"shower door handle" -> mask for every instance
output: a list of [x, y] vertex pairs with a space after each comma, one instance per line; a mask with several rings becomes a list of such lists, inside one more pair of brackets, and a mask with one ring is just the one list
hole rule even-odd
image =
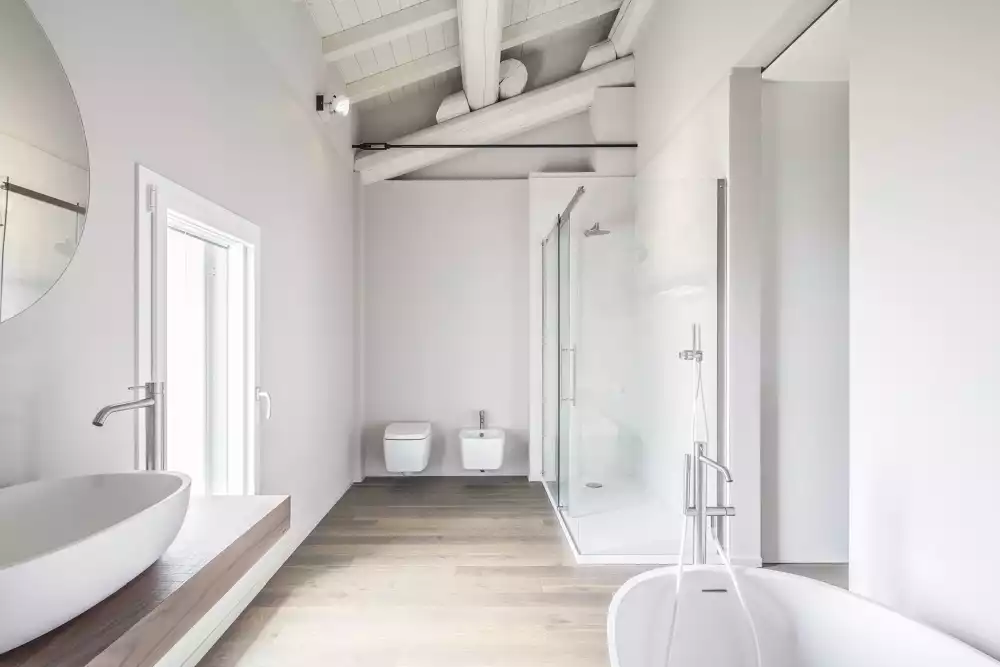
[[[572, 392], [568, 395], [562, 395], [561, 400], [570, 402], [570, 404], [575, 406], [576, 392], [576, 349], [572, 348], [563, 348], [565, 366], [564, 367], [564, 379], [568, 371], [570, 379], [564, 385]], [[566, 360], [568, 356], [569, 361]]]
[[265, 420], [271, 420], [272, 404], [271, 395], [260, 387], [256, 387], [255, 392], [255, 398], [262, 406], [264, 411], [263, 418]]

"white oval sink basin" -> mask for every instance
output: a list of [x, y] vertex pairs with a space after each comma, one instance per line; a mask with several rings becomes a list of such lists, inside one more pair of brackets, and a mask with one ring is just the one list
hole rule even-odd
[[183, 474], [166, 472], [131, 472], [39, 481], [0, 489], [0, 654], [13, 649], [67, 622], [120, 589], [156, 561], [175, 539], [187, 512], [191, 480]]

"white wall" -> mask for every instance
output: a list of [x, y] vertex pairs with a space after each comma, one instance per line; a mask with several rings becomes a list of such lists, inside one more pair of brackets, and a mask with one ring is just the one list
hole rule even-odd
[[111, 419], [102, 430], [89, 425], [96, 409], [128, 396], [135, 366], [134, 249], [136, 163], [143, 164], [260, 225], [263, 239], [261, 361], [261, 381], [274, 397], [274, 418], [263, 425], [262, 488], [265, 493], [292, 493], [293, 527], [289, 539], [301, 538], [347, 487], [354, 396], [352, 392], [352, 172], [346, 132], [319, 122], [311, 105], [316, 88], [328, 84], [316, 34], [303, 5], [271, 0], [136, 2], [129, 0], [31, 0], [30, 4], [54, 44], [76, 92], [90, 147], [91, 185], [90, 213], [80, 248], [65, 276], [42, 301], [0, 327], [0, 484], [54, 476], [133, 468], [133, 422], [127, 417]]
[[[728, 178], [729, 210], [724, 262], [726, 333], [724, 350], [705, 350], [726, 365], [727, 379], [724, 412], [722, 441], [729, 440], [730, 461], [736, 481], [731, 487], [731, 501], [737, 508], [737, 517], [731, 522], [733, 556], [746, 563], [760, 563], [760, 251], [760, 67], [767, 63], [825, 8], [825, 0], [757, 0], [751, 3], [734, 0], [660, 0], [648, 15], [636, 46], [637, 83], [638, 169], [639, 225], [646, 216], [666, 233], [682, 231], [677, 217], [656, 216], [652, 211], [687, 205], [689, 215], [696, 210], [696, 189], [682, 190], [679, 182]], [[718, 257], [679, 250], [680, 256], [699, 257], [704, 269]], [[697, 317], [705, 322], [713, 295], [707, 295]], [[680, 322], [691, 319], [693, 311], [662, 315]], [[709, 216], [698, 214], [704, 238], [708, 235]], [[678, 462], [670, 486], [679, 486], [682, 463]], [[660, 187], [670, 180], [676, 181], [674, 188]], [[675, 441], [681, 443], [681, 429], [676, 429]]]
[[763, 66], [810, 23], [826, 6], [830, 0], [659, 0], [646, 19], [636, 47], [638, 84], [641, 103], [637, 104], [640, 142], [639, 159], [641, 163], [665, 147], [671, 138], [734, 67]]
[[949, 3], [921, 0], [905, 3], [906, 20], [900, 20], [901, 3], [893, 0], [868, 0], [852, 3], [850, 300], [851, 478], [851, 588], [939, 627], [1000, 658], [1000, 573], [995, 564], [1000, 544], [992, 509], [997, 505], [997, 471], [1000, 467], [1000, 317], [996, 303], [1000, 278], [1000, 201], [995, 194], [1000, 173], [1000, 46], [1000, 4], [990, 0]]
[[507, 429], [507, 446], [500, 474], [527, 475], [528, 360], [527, 319], [528, 315], [527, 186], [524, 180], [496, 181], [387, 181], [365, 187], [364, 258], [364, 428], [362, 433], [366, 475], [385, 475], [382, 436], [387, 423], [397, 421], [430, 421], [435, 432], [430, 463], [425, 475], [468, 475], [461, 465], [458, 429], [478, 426], [478, 410], [486, 410], [488, 425]]
[[849, 172], [848, 87], [846, 83], [764, 83], [763, 94], [764, 216], [761, 377], [762, 555], [765, 562], [846, 562], [848, 554], [848, 179]]
[[803, 82], [848, 82], [850, 71], [850, 0], [837, 0], [834, 4], [778, 57], [763, 72], [764, 79], [770, 81]]

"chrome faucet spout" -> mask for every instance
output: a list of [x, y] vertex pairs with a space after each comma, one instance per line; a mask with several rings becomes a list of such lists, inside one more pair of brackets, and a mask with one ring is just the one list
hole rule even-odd
[[102, 427], [110, 414], [117, 412], [149, 408], [154, 406], [155, 402], [154, 398], [145, 398], [137, 400], [119, 403], [106, 406], [99, 411], [95, 416], [92, 422], [93, 426]]
[[[166, 466], [164, 447], [165, 439], [165, 425], [164, 386], [162, 382], [149, 382], [142, 387], [146, 394], [144, 398], [109, 405], [100, 409], [92, 420], [92, 424], [97, 427], [102, 427], [110, 415], [117, 412], [136, 410], [148, 410], [145, 421], [146, 433], [145, 456], [145, 470], [165, 470]], [[140, 387], [131, 387], [135, 390]]]
[[703, 454], [699, 454], [698, 459], [699, 462], [714, 469], [723, 475], [727, 483], [732, 483], [733, 479], [730, 471], [727, 467], [708, 457]]

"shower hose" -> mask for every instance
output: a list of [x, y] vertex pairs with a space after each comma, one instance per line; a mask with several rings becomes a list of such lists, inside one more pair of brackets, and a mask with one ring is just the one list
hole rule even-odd
[[[692, 406], [691, 433], [692, 442], [709, 442], [709, 424], [706, 401], [704, 397], [701, 359], [696, 357], [694, 361], [694, 392]], [[757, 628], [727, 553], [721, 544], [714, 528], [708, 530], [716, 550], [726, 569], [733, 584], [734, 590], [750, 629], [754, 645], [756, 667], [763, 667], [762, 655]], [[670, 661], [678, 623], [687, 539], [688, 515], [683, 512], [680, 545], [675, 588], [669, 627], [665, 667], [670, 667]], [[700, 350], [701, 346], [700, 326], [696, 325], [694, 329], [695, 349]], [[700, 411], [702, 416], [704, 439], [698, 441], [698, 417]], [[686, 497], [683, 505], [687, 505]], [[698, 520], [697, 516], [691, 519]]]

